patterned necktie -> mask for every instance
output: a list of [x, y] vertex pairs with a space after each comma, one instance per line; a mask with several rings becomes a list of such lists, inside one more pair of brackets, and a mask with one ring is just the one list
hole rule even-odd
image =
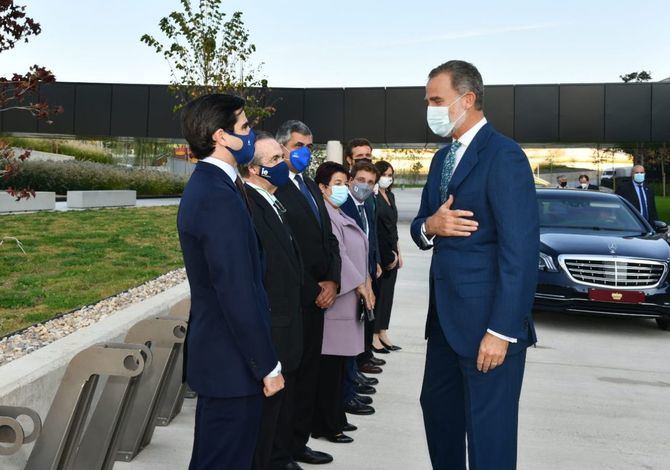
[[367, 219], [365, 211], [363, 205], [358, 205], [357, 208], [359, 213], [360, 219], [361, 217], [363, 231], [367, 234], [368, 231], [367, 226]]
[[448, 197], [448, 186], [453, 174], [456, 162], [456, 153], [462, 144], [458, 141], [454, 141], [451, 145], [449, 150], [445, 158], [442, 170], [440, 190], [441, 199], [441, 203], [447, 202]]
[[295, 179], [298, 183], [301, 192], [305, 198], [313, 213], [319, 225], [321, 224], [319, 212], [315, 202], [308, 188], [301, 175], [296, 175]]

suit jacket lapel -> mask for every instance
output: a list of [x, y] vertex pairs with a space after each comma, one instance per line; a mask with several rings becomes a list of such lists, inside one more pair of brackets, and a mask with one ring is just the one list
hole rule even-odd
[[[288, 226], [288, 225], [282, 222], [273, 208], [255, 189], [245, 184], [250, 199], [254, 200], [256, 206], [261, 212], [266, 224], [277, 240], [289, 254], [293, 251], [295, 252]], [[300, 270], [299, 267], [292, 263], [297, 274]], [[289, 256], [290, 260], [294, 260], [294, 257]]]
[[448, 186], [449, 194], [452, 194], [457, 187], [462, 183], [478, 162], [478, 154], [480, 149], [483, 148], [489, 137], [492, 129], [488, 123], [479, 130], [470, 144], [467, 148], [452, 177]]
[[288, 192], [292, 197], [297, 200], [303, 211], [303, 212], [307, 213], [308, 219], [319, 228], [318, 222], [315, 218], [312, 210], [301, 191], [300, 191], [291, 180], [286, 185], [287, 194]]

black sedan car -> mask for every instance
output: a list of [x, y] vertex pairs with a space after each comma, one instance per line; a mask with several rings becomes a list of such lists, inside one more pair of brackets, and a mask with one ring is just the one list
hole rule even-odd
[[653, 228], [631, 204], [615, 194], [590, 191], [547, 189], [537, 189], [541, 234], [541, 250], [539, 260], [539, 280], [535, 298], [535, 310], [614, 316], [654, 318], [661, 329], [670, 330], [670, 285], [668, 278], [670, 259], [670, 246], [665, 237], [668, 227], [662, 222], [657, 222]]

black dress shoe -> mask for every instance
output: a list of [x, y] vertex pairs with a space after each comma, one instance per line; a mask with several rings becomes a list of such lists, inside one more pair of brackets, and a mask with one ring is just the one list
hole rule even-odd
[[303, 468], [296, 462], [290, 462], [285, 465], [286, 466], [281, 467], [282, 470], [303, 470]]
[[364, 405], [354, 398], [345, 404], [344, 408], [346, 413], [358, 415], [370, 415], [375, 413], [375, 409], [368, 405]]
[[364, 374], [359, 371], [356, 372], [356, 377], [355, 381], [360, 384], [368, 385], [373, 386], [377, 385], [380, 382], [377, 378], [365, 376]]
[[379, 374], [383, 372], [383, 370], [378, 366], [376, 366], [368, 362], [359, 366], [359, 371], [363, 373], [374, 374]]
[[394, 345], [389, 345], [380, 340], [380, 341], [384, 347], [385, 348], [390, 351], [398, 351], [402, 349], [400, 346]]
[[323, 436], [312, 434], [312, 437], [316, 439], [320, 438], [324, 438], [329, 441], [335, 443], [350, 443], [354, 441], [353, 438], [350, 437], [342, 433], [332, 436]]
[[373, 346], [371, 346], [372, 351], [376, 352], [375, 353], [384, 354], [388, 354], [391, 352], [386, 348], [385, 347], [379, 348], [379, 349]]
[[354, 389], [355, 389], [355, 393], [359, 395], [372, 395], [376, 393], [376, 389], [373, 387], [369, 385], [361, 384], [355, 384]]
[[350, 432], [355, 431], [358, 429], [357, 426], [354, 425], [350, 423], [346, 423], [342, 430], [344, 432]]
[[386, 364], [386, 362], [385, 360], [374, 357], [373, 357], [367, 362], [369, 362], [374, 365], [378, 366], [382, 366]]
[[298, 462], [306, 463], [316, 465], [325, 464], [329, 463], [333, 461], [333, 457], [325, 452], [315, 451], [308, 447], [306, 447], [302, 454], [293, 457]]
[[364, 396], [356, 394], [354, 395], [354, 399], [358, 400], [361, 403], [365, 405], [370, 405], [373, 403], [373, 399], [372, 398], [368, 396]]

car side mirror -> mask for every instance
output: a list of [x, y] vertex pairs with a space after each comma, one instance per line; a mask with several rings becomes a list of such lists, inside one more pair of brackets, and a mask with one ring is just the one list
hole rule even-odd
[[659, 233], [667, 233], [668, 231], [668, 224], [662, 221], [657, 220], [655, 221], [654, 222], [654, 227], [656, 232]]

